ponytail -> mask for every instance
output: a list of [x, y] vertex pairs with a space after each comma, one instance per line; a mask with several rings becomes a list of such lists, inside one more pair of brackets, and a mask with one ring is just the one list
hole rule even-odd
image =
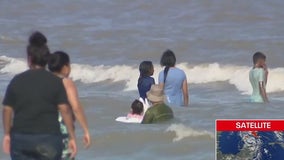
[[164, 70], [164, 85], [166, 83], [166, 79], [168, 74], [168, 72], [170, 68], [169, 66], [166, 66]]
[[176, 58], [174, 52], [170, 50], [166, 50], [163, 54], [160, 61], [161, 66], [165, 66], [164, 73], [164, 84], [165, 84], [169, 69], [171, 68], [169, 67], [174, 67], [176, 62]]

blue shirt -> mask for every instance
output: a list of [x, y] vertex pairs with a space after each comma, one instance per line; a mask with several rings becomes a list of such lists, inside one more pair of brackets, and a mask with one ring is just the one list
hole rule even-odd
[[151, 86], [155, 84], [155, 82], [154, 78], [153, 78], [149, 76], [145, 77], [143, 77], [138, 80], [138, 85], [137, 85], [140, 97], [144, 99], [147, 98], [146, 92], [147, 93], [151, 88]]
[[[167, 100], [169, 104], [181, 106], [184, 105], [182, 88], [184, 80], [186, 80], [186, 75], [184, 71], [178, 68], [170, 68], [167, 75], [165, 84], [164, 85], [164, 92], [166, 96]], [[164, 70], [159, 73], [159, 83], [164, 83]]]

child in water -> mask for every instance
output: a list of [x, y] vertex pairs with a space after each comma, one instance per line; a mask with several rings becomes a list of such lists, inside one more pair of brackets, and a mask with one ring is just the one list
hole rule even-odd
[[146, 97], [147, 98], [146, 94], [150, 89], [153, 84], [155, 84], [155, 82], [154, 78], [150, 77], [152, 76], [154, 72], [154, 68], [152, 62], [150, 61], [144, 61], [139, 65], [140, 76], [138, 80], [138, 85], [137, 85], [140, 97], [145, 101]]
[[143, 103], [138, 100], [136, 100], [132, 103], [131, 108], [131, 114], [130, 112], [127, 116], [127, 118], [134, 118], [140, 121], [142, 121], [143, 117], [143, 109], [144, 111]]
[[251, 102], [261, 103], [268, 102], [268, 99], [266, 91], [266, 87], [268, 75], [268, 70], [266, 64], [266, 57], [263, 53], [259, 52], [256, 52], [253, 56], [253, 61], [254, 65], [249, 74], [250, 83], [251, 83], [253, 90], [253, 92], [251, 98]]

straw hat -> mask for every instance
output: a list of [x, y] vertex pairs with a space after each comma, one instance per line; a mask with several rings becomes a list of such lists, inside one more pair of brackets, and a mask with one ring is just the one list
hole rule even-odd
[[148, 100], [150, 100], [152, 102], [163, 102], [164, 100], [164, 93], [162, 88], [158, 85], [152, 85], [150, 91], [147, 92], [147, 96]]

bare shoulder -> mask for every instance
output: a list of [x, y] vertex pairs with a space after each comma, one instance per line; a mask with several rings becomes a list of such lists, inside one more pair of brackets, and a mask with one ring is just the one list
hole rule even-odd
[[68, 78], [64, 78], [63, 81], [65, 88], [75, 88], [75, 85], [72, 79]]

